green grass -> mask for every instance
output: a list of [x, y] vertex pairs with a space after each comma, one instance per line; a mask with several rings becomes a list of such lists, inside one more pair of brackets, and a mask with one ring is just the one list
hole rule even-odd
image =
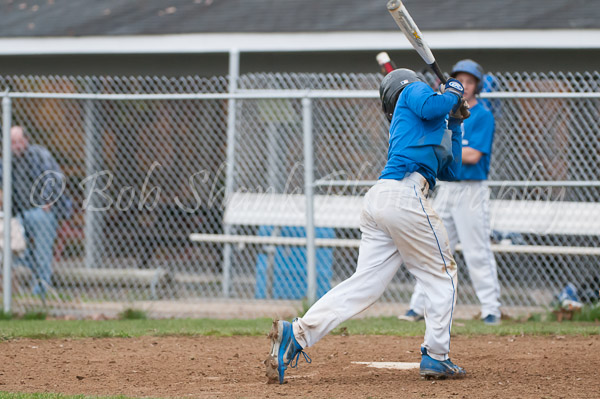
[[[477, 320], [456, 320], [453, 325], [452, 330], [453, 335], [469, 336], [490, 334], [504, 336], [513, 335], [600, 335], [600, 324], [589, 322], [553, 322], [531, 321], [526, 322], [504, 321], [500, 326], [488, 326]], [[347, 333], [352, 334], [380, 335], [418, 336], [423, 334], [425, 330], [425, 322], [413, 323], [399, 321], [394, 317], [379, 318], [356, 320], [350, 320], [340, 326], [347, 328]], [[340, 333], [340, 327], [334, 333]]]
[[13, 316], [11, 312], [7, 313], [2, 310], [0, 310], [0, 320], [9, 320], [13, 318]]
[[[572, 322], [591, 322], [600, 323], [600, 303], [593, 304], [586, 304], [580, 309], [572, 313]], [[542, 320], [547, 321], [556, 321], [558, 318], [555, 312], [559, 312], [561, 310], [557, 307], [553, 309], [548, 310], [546, 314], [537, 314], [533, 315], [530, 319], [538, 321]], [[563, 316], [567, 315], [566, 311]]]
[[[216, 336], [264, 336], [269, 331], [271, 319], [233, 320], [195, 319], [123, 320], [95, 321], [29, 320], [11, 319], [13, 320], [0, 320], [0, 339], [31, 338], [50, 338], [121, 337], [195, 335]], [[453, 334], [467, 336], [488, 334], [501, 335], [600, 335], [600, 324], [593, 322], [553, 322], [533, 321], [523, 322], [505, 321], [501, 326], [487, 326], [476, 320], [456, 320], [453, 327]], [[424, 322], [414, 323], [402, 322], [393, 317], [382, 317], [378, 318], [358, 319], [348, 321], [332, 332], [335, 334], [368, 335], [421, 336], [424, 331]]]
[[47, 312], [43, 311], [29, 311], [23, 315], [22, 318], [24, 320], [45, 320], [47, 317]]
[[73, 395], [67, 395], [48, 393], [18, 393], [0, 392], [0, 399], [130, 399], [129, 397], [121, 396], [95, 396]]
[[123, 337], [178, 335], [197, 335], [230, 336], [240, 335], [251, 336], [265, 335], [271, 324], [271, 319], [238, 320], [190, 319], [130, 320], [112, 320], [102, 321], [80, 320], [75, 321], [53, 320], [29, 320], [13, 319], [0, 322], [0, 339], [29, 338], [46, 338]]
[[580, 312], [575, 313], [573, 317], [573, 321], [600, 321], [600, 303], [596, 303], [595, 305], [586, 305], [582, 308]]
[[136, 309], [129, 308], [122, 311], [124, 312], [119, 313], [119, 319], [126, 320], [143, 320], [148, 319], [147, 313], [145, 311]]

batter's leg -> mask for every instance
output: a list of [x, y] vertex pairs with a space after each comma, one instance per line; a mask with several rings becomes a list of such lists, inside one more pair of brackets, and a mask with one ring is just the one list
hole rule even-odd
[[446, 231], [451, 251], [453, 252], [459, 241], [459, 237], [456, 226], [454, 214], [458, 205], [456, 201], [460, 199], [456, 194], [457, 186], [456, 188], [456, 183], [451, 183], [445, 182], [442, 187], [439, 188], [436, 196], [433, 201], [429, 201], [442, 223]]
[[[294, 335], [298, 343], [304, 348], [312, 346], [341, 323], [371, 306], [382, 294], [402, 263], [402, 260], [391, 237], [379, 228], [369, 211], [364, 209], [361, 215], [361, 229], [362, 233], [356, 272], [352, 276], [335, 287], [318, 300], [303, 317], [296, 320], [293, 324]], [[367, 208], [372, 192], [365, 197], [365, 208]]]
[[[432, 202], [433, 207], [441, 220], [446, 230], [451, 250], [453, 251], [458, 241], [458, 236], [455, 223], [452, 215], [455, 205], [454, 197], [452, 194], [454, 190], [454, 187], [452, 183], [443, 183], [445, 184], [439, 187], [435, 198]], [[410, 301], [410, 309], [419, 315], [423, 315], [426, 307], [426, 295], [424, 290], [417, 282], [415, 285], [413, 294]]]
[[[414, 286], [414, 290], [410, 300], [410, 311], [411, 311], [420, 316], [424, 315], [425, 310], [426, 306], [426, 301], [427, 297], [422, 287], [416, 282]], [[401, 319], [406, 320], [413, 321], [405, 317], [400, 317]]]
[[441, 220], [422, 193], [415, 187], [411, 202], [405, 210], [404, 217], [411, 221], [402, 225], [390, 224], [391, 234], [408, 270], [413, 274], [424, 291], [427, 298], [425, 312], [426, 329], [424, 342], [423, 346], [432, 358], [442, 361], [447, 359], [450, 348], [450, 338], [452, 318], [456, 298], [457, 276], [457, 267], [451, 253], [449, 242]]

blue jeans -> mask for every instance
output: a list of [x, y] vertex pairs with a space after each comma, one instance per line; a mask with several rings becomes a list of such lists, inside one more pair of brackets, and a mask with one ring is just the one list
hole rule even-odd
[[57, 219], [53, 212], [36, 207], [25, 211], [21, 214], [27, 242], [27, 247], [23, 256], [23, 261], [26, 266], [30, 268], [33, 274], [33, 278], [32, 285], [34, 294], [44, 294], [48, 286], [50, 286], [52, 274], [53, 248], [54, 243], [57, 233]]

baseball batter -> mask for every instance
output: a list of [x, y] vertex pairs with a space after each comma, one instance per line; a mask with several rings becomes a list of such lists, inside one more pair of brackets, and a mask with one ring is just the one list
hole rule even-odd
[[468, 108], [462, 97], [465, 89], [457, 79], [449, 79], [437, 94], [410, 69], [398, 69], [388, 74], [381, 83], [380, 92], [383, 110], [391, 122], [387, 163], [378, 181], [366, 194], [361, 215], [361, 240], [356, 272], [349, 278], [332, 289], [311, 307], [304, 316], [291, 322], [275, 321], [269, 335], [272, 346], [266, 362], [268, 381], [283, 383], [285, 370], [295, 360], [294, 368], [301, 354], [310, 362], [303, 349], [312, 346], [341, 323], [369, 307], [381, 296], [403, 262], [422, 287], [426, 297], [425, 306], [426, 333], [421, 349], [420, 375], [434, 378], [463, 377], [466, 372], [449, 360], [452, 317], [456, 297], [457, 269], [443, 224], [428, 200], [428, 193], [435, 185], [437, 179], [456, 180], [460, 174], [462, 151], [462, 121], [469, 116]]
[[[465, 259], [476, 294], [481, 304], [481, 315], [484, 322], [493, 325], [500, 323], [500, 290], [498, 280], [496, 263], [490, 245], [489, 200], [489, 191], [485, 183], [488, 177], [494, 131], [494, 117], [484, 104], [475, 97], [482, 90], [484, 73], [482, 67], [474, 61], [467, 59], [459, 61], [453, 68], [451, 75], [462, 83], [465, 91], [464, 96], [470, 107], [471, 116], [464, 124], [462, 159], [463, 164], [459, 176], [459, 181], [440, 185], [434, 201], [434, 207], [441, 218], [448, 234], [450, 246], [453, 251], [459, 241], [462, 245]], [[410, 310], [398, 318], [411, 321], [422, 319], [425, 312], [426, 296], [422, 287], [417, 283], [411, 299]]]

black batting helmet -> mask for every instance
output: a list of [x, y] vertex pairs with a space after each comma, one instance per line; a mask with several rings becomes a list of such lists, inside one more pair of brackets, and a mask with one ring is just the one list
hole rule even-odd
[[405, 87], [411, 83], [424, 80], [414, 71], [409, 69], [400, 68], [393, 71], [386, 75], [382, 81], [380, 87], [380, 97], [382, 104], [382, 108], [388, 120], [391, 121], [395, 107], [401, 92]]

